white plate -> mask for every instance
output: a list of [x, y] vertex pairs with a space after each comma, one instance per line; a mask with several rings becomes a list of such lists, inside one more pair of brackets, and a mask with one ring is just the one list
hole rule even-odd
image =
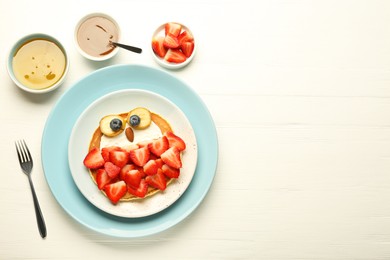
[[[167, 99], [155, 93], [143, 90], [132, 89], [113, 92], [102, 97], [91, 104], [80, 116], [73, 127], [69, 141], [68, 148], [68, 159], [69, 165], [73, 179], [76, 185], [85, 198], [98, 208], [106, 212], [116, 216], [131, 218], [145, 217], [161, 211], [173, 204], [185, 191], [189, 185], [195, 172], [197, 161], [197, 144], [195, 134], [189, 121], [181, 110], [174, 104]], [[92, 136], [98, 125], [101, 118], [106, 115], [111, 114], [117, 114], [129, 111], [138, 106], [146, 107], [151, 111], [163, 116], [171, 125], [174, 132], [186, 142], [186, 149], [183, 154], [182, 161], [183, 165], [179, 178], [170, 184], [165, 191], [156, 194], [146, 199], [127, 202], [121, 202], [115, 205], [100, 191], [92, 180], [87, 169], [83, 164], [83, 160], [88, 152], [88, 147]]]

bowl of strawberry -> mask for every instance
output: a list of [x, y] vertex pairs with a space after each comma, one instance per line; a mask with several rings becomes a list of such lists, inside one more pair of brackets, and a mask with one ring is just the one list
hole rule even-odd
[[195, 54], [196, 48], [194, 37], [192, 33], [187, 26], [176, 22], [168, 22], [158, 27], [154, 33], [152, 39], [151, 47], [153, 56], [158, 64], [165, 68], [170, 69], [178, 69], [183, 67], [189, 64], [192, 60]]

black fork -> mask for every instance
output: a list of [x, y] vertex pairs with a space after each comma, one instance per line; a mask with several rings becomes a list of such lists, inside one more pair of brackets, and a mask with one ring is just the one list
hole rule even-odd
[[33, 166], [33, 160], [29, 150], [24, 140], [20, 140], [15, 142], [16, 149], [20, 165], [22, 170], [28, 177], [32, 193], [33, 198], [36, 217], [40, 234], [42, 238], [45, 238], [47, 234], [45, 222], [41, 211], [37, 197], [35, 191], [31, 177], [31, 174]]

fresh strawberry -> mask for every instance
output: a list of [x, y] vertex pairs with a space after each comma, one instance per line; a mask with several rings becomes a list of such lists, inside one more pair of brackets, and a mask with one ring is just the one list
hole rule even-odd
[[156, 162], [158, 168], [163, 168], [161, 167], [165, 164], [164, 163], [161, 158], [157, 158], [159, 159], [155, 159], [155, 163]]
[[106, 171], [102, 168], [100, 169], [98, 169], [96, 175], [96, 180], [98, 188], [101, 190], [108, 184], [112, 182], [112, 180], [108, 175]]
[[106, 147], [102, 148], [101, 152], [105, 162], [110, 161], [109, 155], [110, 151], [117, 150], [121, 150], [121, 148], [117, 146], [108, 146], [110, 147]]
[[164, 47], [168, 49], [172, 48], [174, 49], [179, 47], [180, 46], [179, 41], [177, 37], [171, 34], [167, 34], [164, 39], [163, 44]]
[[159, 138], [148, 144], [148, 148], [150, 151], [152, 153], [157, 156], [159, 156], [169, 148], [169, 144], [168, 139], [166, 136], [163, 136]]
[[139, 184], [138, 188], [135, 188], [131, 186], [127, 186], [127, 189], [129, 193], [133, 195], [138, 197], [143, 198], [146, 196], [148, 189], [148, 185], [145, 180], [146, 179], [142, 179]]
[[93, 148], [93, 149], [89, 151], [85, 158], [84, 157], [83, 163], [87, 168], [92, 169], [97, 169], [103, 167], [104, 163], [104, 159], [99, 149], [97, 148]]
[[124, 180], [128, 186], [133, 186], [131, 187], [137, 188], [140, 184], [141, 180], [144, 176], [142, 172], [136, 169], [135, 169], [125, 172], [122, 176], [122, 180]]
[[157, 173], [154, 175], [150, 176], [146, 176], [145, 179], [146, 183], [152, 187], [162, 190], [165, 190], [166, 188], [167, 181], [166, 178], [161, 169], [159, 169]]
[[182, 25], [177, 23], [170, 22], [165, 24], [165, 35], [171, 34], [175, 36], [176, 37], [180, 34], [182, 27]]
[[152, 41], [152, 48], [155, 54], [162, 58], [164, 57], [167, 51], [163, 44], [164, 40], [164, 37], [160, 36], [159, 37], [153, 38]]
[[111, 201], [113, 204], [117, 204], [118, 201], [125, 195], [127, 191], [127, 187], [125, 182], [123, 181], [119, 181], [114, 183], [109, 184], [104, 187], [104, 190], [107, 196]]
[[125, 166], [128, 162], [129, 157], [129, 153], [123, 150], [112, 150], [114, 151], [110, 151], [109, 156], [109, 160], [117, 166], [121, 168]]
[[149, 160], [143, 167], [144, 173], [147, 175], [152, 175], [156, 174], [159, 168], [155, 160]]
[[175, 147], [177, 146], [173, 146], [170, 148], [165, 152], [161, 155], [161, 158], [164, 163], [171, 167], [178, 169], [182, 167], [181, 157], [180, 156], [180, 151]]
[[192, 41], [186, 41], [180, 44], [181, 48], [181, 49], [184, 54], [187, 58], [191, 56], [193, 52], [194, 48], [194, 42]]
[[186, 145], [184, 141], [180, 137], [176, 135], [172, 132], [167, 132], [164, 134], [166, 135], [169, 143], [169, 147], [173, 147], [174, 146], [180, 151], [182, 151], [186, 149]]
[[169, 177], [170, 178], [178, 178], [180, 174], [180, 169], [178, 169], [171, 167], [166, 164], [164, 164], [161, 169], [165, 176]]
[[117, 177], [121, 170], [122, 169], [113, 163], [109, 161], [104, 163], [104, 168], [110, 178], [114, 178]]
[[169, 49], [166, 54], [164, 58], [164, 60], [169, 61], [167, 62], [177, 63], [181, 63], [185, 61], [186, 59], [186, 57], [180, 50], [176, 49]]
[[148, 150], [147, 146], [134, 150], [131, 150], [130, 153], [130, 158], [135, 165], [143, 167], [147, 162], [149, 160], [150, 154], [149, 150]]
[[189, 32], [185, 30], [178, 36], [178, 40], [180, 45], [184, 42], [189, 42], [194, 40], [194, 39], [193, 35]]
[[128, 171], [136, 169], [136, 166], [133, 164], [127, 164], [123, 167], [122, 167], [119, 175], [120, 177], [120, 179], [125, 180], [124, 175], [125, 177], [125, 175]]

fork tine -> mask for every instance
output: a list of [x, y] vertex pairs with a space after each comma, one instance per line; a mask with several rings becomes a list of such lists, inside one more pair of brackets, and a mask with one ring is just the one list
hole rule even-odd
[[15, 145], [18, 157], [20, 164], [24, 161], [23, 160], [20, 149], [18, 141], [15, 141]]
[[26, 157], [27, 161], [31, 161], [31, 163], [33, 162], [32, 157], [26, 143], [24, 139], [23, 138], [24, 150], [26, 153]]

